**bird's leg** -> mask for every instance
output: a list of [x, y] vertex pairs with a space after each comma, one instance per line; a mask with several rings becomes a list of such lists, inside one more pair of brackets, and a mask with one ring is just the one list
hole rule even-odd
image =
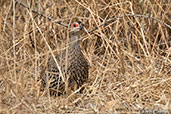
[[74, 90], [75, 92], [78, 88], [78, 86], [75, 81], [74, 86]]
[[65, 86], [66, 96], [69, 96], [71, 93], [71, 87], [69, 87], [69, 76], [67, 76], [67, 78], [65, 82]]

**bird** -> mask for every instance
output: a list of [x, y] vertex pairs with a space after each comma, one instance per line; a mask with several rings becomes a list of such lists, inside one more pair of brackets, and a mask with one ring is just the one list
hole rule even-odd
[[[69, 35], [70, 39], [70, 43], [68, 49], [69, 50], [65, 50], [60, 54], [56, 54], [54, 58], [52, 56], [48, 58], [47, 66], [43, 75], [42, 80], [42, 84], [43, 88], [48, 88], [50, 93], [50, 95], [60, 95], [66, 93], [66, 88], [70, 88], [68, 89], [73, 90], [77, 89], [83, 85], [88, 79], [89, 70], [89, 66], [87, 61], [84, 56], [81, 49], [80, 42], [82, 41], [80, 37], [81, 35], [81, 33], [85, 32], [85, 30], [84, 26], [81, 21], [76, 21], [71, 24], [71, 31]], [[59, 67], [57, 67], [57, 65], [54, 59], [57, 59], [56, 60], [59, 65]], [[60, 72], [61, 69], [61, 74]], [[62, 73], [62, 77], [61, 75]]]

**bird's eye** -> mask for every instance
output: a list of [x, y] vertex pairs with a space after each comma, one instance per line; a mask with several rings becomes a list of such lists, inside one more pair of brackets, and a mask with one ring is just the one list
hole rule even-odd
[[78, 25], [79, 24], [75, 23], [71, 26], [76, 27], [78, 27]]

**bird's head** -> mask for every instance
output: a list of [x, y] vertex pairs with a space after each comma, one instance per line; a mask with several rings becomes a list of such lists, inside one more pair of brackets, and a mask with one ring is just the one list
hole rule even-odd
[[73, 22], [71, 26], [71, 34], [74, 35], [79, 36], [83, 31], [84, 33], [84, 25], [79, 21], [75, 22]]

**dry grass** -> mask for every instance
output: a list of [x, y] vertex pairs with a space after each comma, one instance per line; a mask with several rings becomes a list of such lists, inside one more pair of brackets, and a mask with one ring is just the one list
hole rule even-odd
[[[61, 0], [32, 0], [30, 8], [43, 13], [48, 16], [52, 16], [57, 21], [61, 21], [67, 24], [75, 20], [81, 20], [85, 24], [87, 31], [91, 30], [96, 27], [98, 29], [91, 34], [83, 34], [85, 40], [82, 44], [83, 51], [90, 65], [89, 81], [85, 86], [85, 91], [81, 94], [77, 93], [70, 96], [51, 97], [40, 90], [40, 71], [47, 57], [53, 50], [58, 51], [63, 49], [62, 47], [68, 36], [68, 28], [50, 21], [33, 13], [19, 5], [12, 4], [15, 0], [8, 1], [2, 0], [0, 2], [0, 114], [13, 113], [61, 113], [95, 113], [125, 113], [129, 114], [136, 113], [147, 113], [158, 112], [165, 114], [171, 112], [171, 49], [170, 45], [171, 39], [171, 28], [164, 26], [163, 22], [171, 26], [171, 6], [168, 0], [134, 0], [130, 1], [120, 0]], [[161, 20], [162, 24], [150, 18], [136, 17], [126, 16], [120, 19], [117, 19], [106, 26], [99, 27], [103, 22], [114, 17], [132, 13], [141, 14], [154, 17]], [[23, 3], [29, 5], [28, 0], [23, 0]]]

